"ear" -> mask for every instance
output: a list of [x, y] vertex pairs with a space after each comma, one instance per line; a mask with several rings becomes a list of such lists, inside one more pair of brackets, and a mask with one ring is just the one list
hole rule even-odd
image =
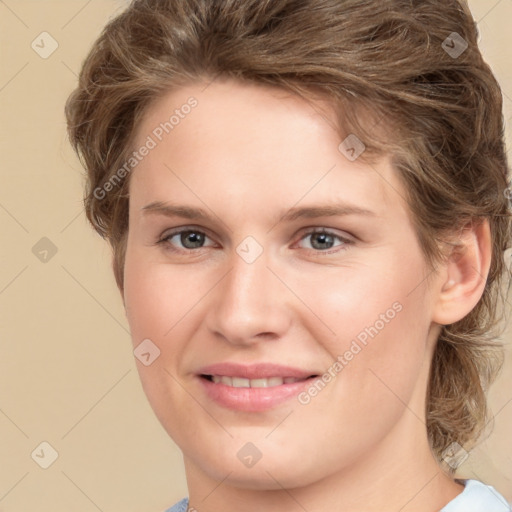
[[465, 317], [477, 304], [483, 293], [490, 267], [492, 246], [489, 223], [487, 219], [478, 222], [474, 222], [464, 227], [449, 254], [446, 261], [439, 266], [438, 297], [434, 308], [433, 321], [441, 325], [447, 325], [458, 321]]

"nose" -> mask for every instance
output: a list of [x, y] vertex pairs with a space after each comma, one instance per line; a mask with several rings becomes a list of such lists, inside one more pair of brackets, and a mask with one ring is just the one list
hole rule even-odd
[[276, 273], [268, 268], [270, 263], [265, 250], [260, 257], [252, 263], [247, 262], [234, 251], [230, 261], [230, 270], [215, 288], [211, 296], [207, 319], [207, 326], [214, 335], [222, 338], [229, 343], [235, 345], [252, 345], [260, 341], [270, 341], [278, 339], [289, 329], [291, 323], [290, 296], [282, 282], [276, 277]]

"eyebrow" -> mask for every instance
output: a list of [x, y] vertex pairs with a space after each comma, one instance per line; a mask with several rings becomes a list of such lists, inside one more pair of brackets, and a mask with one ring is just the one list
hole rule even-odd
[[[377, 214], [372, 211], [352, 204], [337, 202], [337, 203], [314, 206], [302, 207], [293, 207], [287, 210], [276, 222], [289, 222], [304, 218], [310, 218], [356, 215], [369, 216], [375, 217]], [[211, 215], [203, 209], [184, 205], [173, 204], [160, 201], [154, 201], [141, 208], [142, 214], [157, 214], [169, 217], [180, 217], [192, 220], [212, 221], [215, 215]]]

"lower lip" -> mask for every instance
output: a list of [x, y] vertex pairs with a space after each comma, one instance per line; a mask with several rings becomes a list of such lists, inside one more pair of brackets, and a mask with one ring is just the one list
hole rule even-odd
[[229, 409], [248, 412], [262, 412], [274, 408], [295, 397], [307, 386], [316, 379], [315, 377], [297, 382], [284, 384], [277, 386], [262, 388], [241, 387], [241, 388], [232, 387], [221, 383], [215, 383], [203, 377], [199, 377], [203, 387], [210, 398], [220, 405]]

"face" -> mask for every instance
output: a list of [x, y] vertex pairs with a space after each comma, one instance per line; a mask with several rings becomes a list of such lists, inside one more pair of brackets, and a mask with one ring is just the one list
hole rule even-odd
[[136, 360], [143, 387], [159, 421], [183, 451], [187, 467], [216, 481], [226, 479], [235, 486], [264, 489], [301, 486], [355, 467], [368, 457], [384, 452], [390, 438], [402, 444], [426, 427], [412, 415], [422, 418], [432, 338], [431, 321], [434, 299], [426, 284], [427, 269], [404, 199], [404, 189], [386, 157], [372, 166], [339, 149], [341, 141], [328, 104], [304, 101], [279, 89], [216, 80], [211, 85], [199, 84], [171, 92], [152, 105], [138, 129], [136, 148], [148, 147], [131, 174], [129, 228], [124, 275], [124, 299], [135, 348], [144, 347], [146, 365]]

